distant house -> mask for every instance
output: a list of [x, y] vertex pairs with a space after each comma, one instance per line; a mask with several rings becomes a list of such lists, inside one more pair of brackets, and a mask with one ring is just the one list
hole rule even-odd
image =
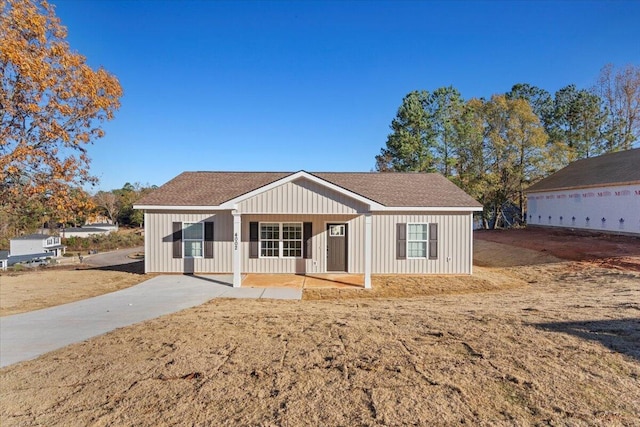
[[60, 233], [63, 238], [78, 237], [84, 238], [88, 237], [92, 235], [106, 235], [118, 229], [117, 225], [109, 224], [91, 224], [81, 227], [73, 227], [61, 229]]
[[61, 237], [44, 234], [32, 234], [11, 239], [10, 240], [10, 257], [37, 255], [44, 255], [49, 257], [56, 258], [61, 257], [65, 251], [65, 246], [61, 245], [60, 238]]
[[104, 222], [100, 223], [88, 223], [83, 226], [86, 227], [101, 229], [107, 231], [108, 233], [116, 231], [118, 231], [119, 228], [117, 224], [107, 223], [108, 222]]
[[244, 273], [293, 273], [300, 274], [338, 272], [364, 274], [365, 287], [371, 287], [371, 274], [472, 274], [473, 213], [483, 209], [480, 204], [442, 175], [431, 173], [314, 173], [300, 172], [185, 172], [140, 200], [133, 208], [144, 210], [145, 244], [145, 271], [173, 273], [233, 273], [233, 286], [240, 286]]
[[526, 190], [527, 200], [527, 225], [582, 229], [607, 232], [640, 234], [640, 149], [632, 149], [577, 161], [533, 185]]
[[9, 252], [10, 251], [0, 251], [0, 270], [6, 270], [8, 266]]

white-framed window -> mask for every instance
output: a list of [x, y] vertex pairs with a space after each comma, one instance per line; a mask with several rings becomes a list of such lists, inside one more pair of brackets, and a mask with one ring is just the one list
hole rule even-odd
[[184, 222], [183, 225], [184, 257], [198, 258], [203, 256], [204, 227], [204, 223], [197, 222], [197, 223]]
[[302, 250], [303, 232], [302, 223], [260, 223], [259, 243], [260, 253], [260, 257], [302, 258]]
[[279, 257], [280, 223], [260, 223], [260, 257]]
[[302, 258], [302, 239], [303, 241], [302, 223], [282, 223], [282, 256], [287, 257]]
[[407, 258], [427, 258], [428, 236], [428, 224], [424, 223], [416, 224], [409, 223], [407, 226]]

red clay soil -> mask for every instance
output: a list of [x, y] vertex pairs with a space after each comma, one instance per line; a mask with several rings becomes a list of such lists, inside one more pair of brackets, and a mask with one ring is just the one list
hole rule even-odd
[[541, 227], [530, 227], [521, 229], [497, 230], [479, 230], [474, 233], [475, 238], [500, 243], [546, 252], [559, 258], [590, 263], [604, 267], [626, 270], [640, 271], [640, 237], [587, 232], [583, 231], [554, 229]]

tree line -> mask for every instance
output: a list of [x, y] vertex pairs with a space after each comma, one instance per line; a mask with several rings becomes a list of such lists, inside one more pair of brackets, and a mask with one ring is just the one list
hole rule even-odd
[[586, 89], [570, 84], [552, 94], [544, 89], [525, 83], [515, 84], [508, 93], [492, 95], [489, 99], [480, 98], [464, 99], [459, 91], [452, 86], [439, 88], [431, 92], [427, 90], [412, 91], [404, 97], [395, 117], [391, 123], [386, 145], [376, 157], [376, 170], [382, 172], [400, 171], [439, 172], [451, 180], [483, 204], [483, 224], [485, 228], [523, 223], [525, 216], [524, 190], [538, 180], [576, 160], [616, 151], [632, 149], [640, 138], [640, 68], [631, 64], [619, 69], [610, 64], [603, 67], [597, 80], [592, 87]]
[[127, 182], [122, 188], [108, 191], [99, 191], [92, 195], [79, 188], [73, 190], [63, 216], [59, 216], [59, 211], [48, 212], [46, 204], [36, 204], [33, 200], [30, 205], [32, 210], [28, 215], [16, 215], [9, 211], [0, 208], [0, 248], [8, 247], [8, 240], [13, 237], [28, 233], [44, 227], [54, 230], [63, 227], [76, 227], [91, 223], [106, 221], [124, 226], [135, 227], [141, 227], [144, 222], [144, 215], [142, 211], [133, 209], [133, 205], [142, 197], [157, 188], [157, 186], [137, 183], [132, 184]]

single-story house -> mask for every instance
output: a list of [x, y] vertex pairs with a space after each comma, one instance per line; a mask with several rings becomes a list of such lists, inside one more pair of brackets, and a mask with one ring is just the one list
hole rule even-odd
[[83, 226], [83, 227], [87, 227], [101, 229], [107, 231], [108, 233], [116, 231], [118, 231], [119, 227], [118, 224], [114, 224], [107, 222], [102, 222], [98, 223], [88, 223]]
[[64, 238], [76, 237], [85, 238], [89, 237], [93, 235], [105, 235], [109, 234], [112, 230], [90, 226], [85, 226], [81, 227], [74, 227], [64, 228], [60, 230], [60, 235]]
[[233, 273], [233, 286], [240, 286], [243, 273], [292, 273], [301, 274], [339, 272], [364, 274], [365, 287], [371, 287], [371, 274], [472, 274], [473, 213], [483, 209], [478, 202], [440, 174], [428, 173], [314, 173], [300, 172], [185, 172], [138, 201], [133, 208], [144, 210], [145, 246], [145, 271], [169, 273]]
[[579, 160], [534, 184], [525, 191], [527, 198], [527, 225], [567, 228], [640, 235], [640, 148]]
[[37, 233], [18, 237], [10, 239], [10, 253], [11, 257], [27, 255], [38, 255], [44, 253], [51, 257], [56, 258], [60, 257], [64, 254], [65, 246], [61, 244], [60, 237], [44, 234]]

